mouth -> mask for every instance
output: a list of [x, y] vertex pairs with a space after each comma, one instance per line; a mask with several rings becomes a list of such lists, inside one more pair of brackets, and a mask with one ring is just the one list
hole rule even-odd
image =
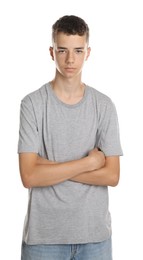
[[65, 70], [68, 71], [74, 71], [76, 69], [71, 67], [66, 67]]

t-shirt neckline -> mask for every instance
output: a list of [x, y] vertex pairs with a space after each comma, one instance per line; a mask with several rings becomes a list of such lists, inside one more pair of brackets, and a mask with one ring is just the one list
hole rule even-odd
[[86, 99], [88, 90], [88, 86], [85, 84], [84, 83], [85, 88], [84, 90], [84, 94], [81, 100], [78, 102], [74, 104], [69, 104], [65, 103], [57, 97], [57, 96], [53, 90], [52, 87], [51, 83], [49, 82], [48, 84], [50, 92], [56, 101], [57, 102], [63, 106], [70, 108], [74, 108], [80, 106]]

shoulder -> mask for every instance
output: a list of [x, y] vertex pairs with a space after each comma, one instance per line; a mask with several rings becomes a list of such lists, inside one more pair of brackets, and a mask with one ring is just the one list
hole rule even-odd
[[38, 105], [43, 103], [44, 99], [46, 99], [48, 93], [49, 83], [44, 84], [43, 86], [36, 90], [28, 94], [24, 97], [23, 98], [21, 101], [21, 102], [26, 104], [30, 104], [30, 103], [34, 105]]
[[114, 107], [114, 104], [111, 98], [107, 95], [94, 88], [90, 86], [88, 86], [89, 92], [96, 105], [96, 107], [97, 107], [102, 110], [109, 108]]

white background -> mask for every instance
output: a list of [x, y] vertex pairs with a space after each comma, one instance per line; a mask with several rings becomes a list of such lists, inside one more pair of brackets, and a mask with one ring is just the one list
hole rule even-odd
[[20, 251], [23, 223], [27, 205], [27, 190], [23, 188], [19, 175], [17, 150], [17, 146], [19, 125], [19, 114], [20, 102], [23, 97], [30, 92], [40, 87], [46, 82], [52, 79], [54, 75], [54, 63], [50, 58], [48, 49], [51, 44], [51, 25], [61, 16], [67, 14], [74, 14], [82, 17], [89, 25], [91, 34], [90, 43], [92, 50], [91, 55], [85, 66], [83, 78], [84, 82], [92, 86], [110, 96], [116, 105], [119, 119], [121, 139], [124, 155], [121, 159], [121, 175], [120, 184], [115, 188], [110, 188], [110, 210], [112, 215], [113, 237], [113, 252], [114, 260], [132, 260], [143, 259], [142, 241], [143, 227], [143, 201], [142, 177], [143, 173], [142, 166], [143, 126], [142, 121], [143, 103], [141, 90], [143, 86], [143, 12], [142, 1], [136, 0], [117, 0], [80, 1], [74, 0], [70, 1], [64, 0], [57, 1], [35, 0], [11, 0], [0, 1], [0, 149], [0, 178], [1, 182], [0, 189], [0, 258], [4, 260], [20, 260]]

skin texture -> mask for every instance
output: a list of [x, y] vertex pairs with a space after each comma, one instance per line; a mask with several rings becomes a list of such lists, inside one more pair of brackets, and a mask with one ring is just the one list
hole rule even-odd
[[[118, 156], [105, 157], [103, 153], [97, 149], [93, 149], [86, 157], [79, 160], [72, 161], [63, 163], [53, 162], [44, 159], [33, 153], [21, 153], [19, 156], [19, 162], [21, 178], [24, 186], [27, 188], [48, 186], [57, 184], [67, 180], [78, 182], [90, 185], [113, 186], [117, 186], [119, 179], [120, 165]], [[54, 79], [50, 82], [53, 90], [59, 99], [65, 103], [70, 105], [78, 103], [83, 98], [84, 92], [84, 85], [81, 80], [83, 66], [90, 55], [91, 50], [86, 41], [86, 36], [72, 35], [67, 35], [61, 32], [54, 37], [53, 46], [49, 48], [50, 54], [52, 59], [55, 63], [56, 70]]]

